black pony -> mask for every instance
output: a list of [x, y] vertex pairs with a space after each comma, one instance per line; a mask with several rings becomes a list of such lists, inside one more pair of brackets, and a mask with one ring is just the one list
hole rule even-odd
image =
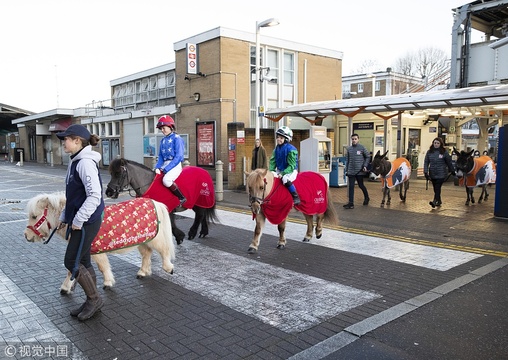
[[[167, 205], [170, 215], [172, 230], [178, 244], [181, 244], [186, 234], [176, 226], [175, 219], [175, 212], [180, 212], [187, 209], [180, 207], [176, 207], [163, 200], [154, 198], [153, 196], [145, 194], [154, 181], [156, 173], [144, 165], [131, 160], [120, 158], [112, 161], [109, 167], [109, 171], [111, 175], [111, 179], [107, 186], [106, 195], [112, 198], [118, 198], [119, 193], [125, 189], [130, 185], [131, 189], [135, 192], [136, 197], [145, 196], [164, 203]], [[216, 212], [215, 199], [215, 195], [213, 189], [213, 180], [207, 171], [200, 168], [189, 166], [183, 170], [177, 181], [184, 180], [187, 184], [192, 184], [196, 183], [196, 187], [206, 183], [212, 189], [205, 194], [211, 199], [212, 206], [208, 207], [199, 206], [199, 201], [192, 206], [192, 209], [195, 213], [194, 221], [188, 233], [188, 239], [190, 240], [196, 237], [200, 225], [201, 227], [199, 238], [203, 238], [209, 234], [209, 223], [218, 223], [218, 217]], [[192, 197], [196, 198], [196, 194], [185, 194], [189, 203], [194, 204]], [[186, 169], [192, 170], [194, 175], [185, 180]], [[169, 197], [177, 198], [168, 189], [164, 187], [161, 192], [167, 191]]]
[[487, 185], [495, 183], [496, 177], [496, 167], [493, 161], [490, 157], [485, 155], [473, 158], [474, 150], [469, 151], [471, 152], [459, 151], [454, 147], [453, 154], [457, 155], [456, 164], [456, 174], [459, 179], [459, 184], [466, 187], [467, 199], [465, 205], [474, 204], [475, 200], [473, 193], [474, 187], [481, 187], [482, 191], [477, 203], [481, 203], [484, 199], [486, 201], [489, 195], [487, 189]]

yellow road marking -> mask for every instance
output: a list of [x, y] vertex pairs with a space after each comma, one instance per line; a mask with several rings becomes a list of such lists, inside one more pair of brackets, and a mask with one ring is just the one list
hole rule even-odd
[[[500, 257], [508, 257], [508, 252], [483, 249], [468, 246], [464, 246], [445, 243], [426, 240], [413, 239], [406, 237], [358, 229], [340, 226], [324, 224], [324, 227], [329, 229], [351, 233], [382, 238], [397, 241], [421, 245], [442, 248], [479, 254], [484, 255], [488, 255]], [[217, 206], [218, 209], [226, 211], [240, 213], [249, 215], [252, 214], [250, 210], [246, 209], [246, 210], [223, 206]], [[289, 222], [301, 224], [306, 224], [305, 220], [291, 217], [287, 218]]]

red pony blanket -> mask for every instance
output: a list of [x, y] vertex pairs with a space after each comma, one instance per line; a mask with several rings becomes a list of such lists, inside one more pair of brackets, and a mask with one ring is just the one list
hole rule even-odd
[[496, 182], [496, 167], [493, 161], [490, 157], [486, 156], [481, 156], [478, 158], [474, 158], [474, 167], [466, 176], [459, 179], [459, 185], [464, 187], [464, 179], [466, 179], [466, 187], [475, 187], [487, 184]]
[[[305, 215], [312, 215], [324, 213], [327, 208], [327, 195], [328, 185], [325, 178], [319, 173], [309, 171], [305, 171], [298, 174], [297, 179], [293, 182], [301, 199], [301, 204], [294, 207]], [[289, 191], [282, 183], [281, 179], [275, 178], [273, 187], [270, 193], [265, 198], [261, 207], [266, 219], [271, 223], [277, 225], [283, 222], [287, 217], [293, 206], [293, 200]]]
[[[209, 173], [205, 170], [201, 168], [193, 166], [187, 166], [183, 168], [182, 172], [175, 182], [187, 200], [183, 205], [184, 208], [191, 209], [196, 205], [203, 208], [212, 208], [215, 204], [215, 198], [213, 181]], [[179, 204], [179, 199], [166, 187], [162, 184], [163, 174], [158, 174], [149, 188], [142, 196], [144, 198], [149, 198], [165, 204], [170, 212], [174, 210]]]
[[400, 157], [394, 160], [391, 164], [391, 168], [389, 172], [386, 176], [382, 177], [382, 184], [384, 189], [385, 186], [390, 189], [400, 184], [401, 184], [410, 179], [411, 173], [411, 167], [409, 161], [405, 158]]
[[152, 200], [141, 198], [136, 198], [131, 200], [108, 206], [104, 209], [104, 218], [98, 234], [92, 242], [91, 254], [96, 254], [115, 250], [131, 246], [135, 246], [151, 240], [157, 235], [159, 222], [155, 206]]

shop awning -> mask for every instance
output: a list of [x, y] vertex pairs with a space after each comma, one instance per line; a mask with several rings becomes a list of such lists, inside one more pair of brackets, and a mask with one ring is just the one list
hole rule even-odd
[[59, 132], [64, 131], [72, 124], [72, 120], [69, 116], [69, 118], [66, 118], [53, 121], [49, 126], [49, 131], [52, 132]]

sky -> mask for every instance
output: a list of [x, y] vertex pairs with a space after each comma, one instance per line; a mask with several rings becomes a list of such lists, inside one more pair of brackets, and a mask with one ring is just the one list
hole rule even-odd
[[259, 0], [251, 2], [236, 0], [195, 0], [177, 3], [165, 0], [1, 0], [2, 16], [0, 23], [1, 44], [0, 57], [0, 103], [37, 113], [60, 108], [72, 109], [110, 98], [110, 81], [175, 61], [173, 44], [219, 26], [255, 34], [256, 22], [274, 17], [280, 21], [278, 26], [260, 29], [262, 35], [343, 52], [343, 75], [352, 74], [364, 61], [374, 61], [380, 65], [375, 71], [381, 71], [394, 64], [397, 58], [426, 47], [438, 48], [450, 54], [453, 19], [452, 9], [467, 4], [467, 0], [359, 0], [354, 1], [334, 0]]

